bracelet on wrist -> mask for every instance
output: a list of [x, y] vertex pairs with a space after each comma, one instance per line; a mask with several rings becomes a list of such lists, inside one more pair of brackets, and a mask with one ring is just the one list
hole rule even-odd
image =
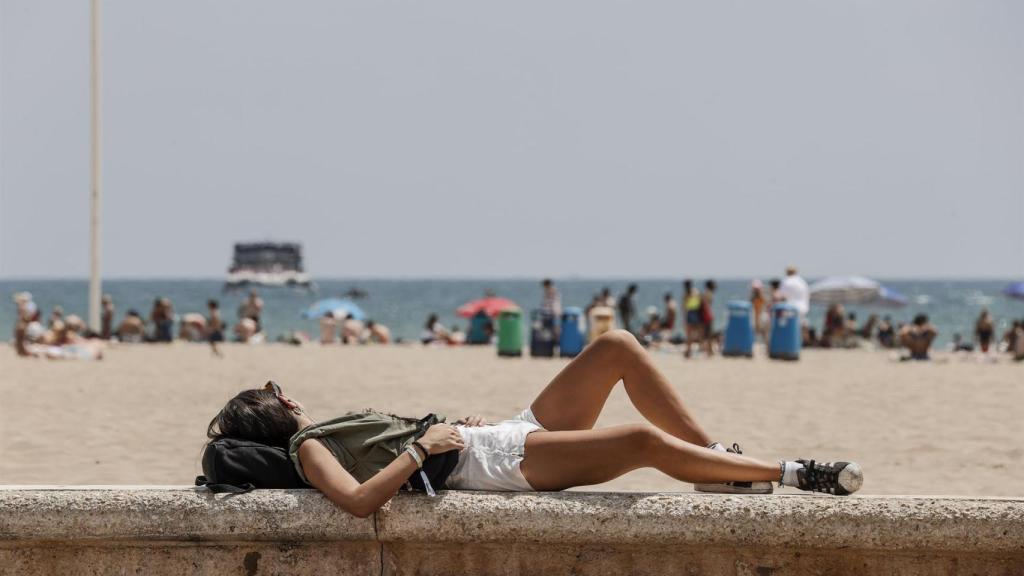
[[422, 452], [421, 456], [425, 460], [430, 455], [428, 450], [418, 441], [415, 441], [411, 444]]
[[420, 456], [417, 450], [410, 444], [405, 450], [413, 459], [417, 467], [417, 469], [421, 469], [423, 464], [423, 460]]

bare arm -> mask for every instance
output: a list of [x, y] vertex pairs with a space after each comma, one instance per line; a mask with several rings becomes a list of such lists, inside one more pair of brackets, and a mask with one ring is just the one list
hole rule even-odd
[[[411, 454], [403, 453], [382, 470], [365, 482], [360, 483], [346, 471], [325, 446], [318, 441], [305, 441], [299, 448], [299, 458], [306, 476], [310, 483], [334, 503], [346, 511], [360, 518], [368, 517], [390, 500], [418, 468]], [[462, 438], [452, 426], [442, 424], [431, 427], [420, 441], [430, 455], [464, 448]]]

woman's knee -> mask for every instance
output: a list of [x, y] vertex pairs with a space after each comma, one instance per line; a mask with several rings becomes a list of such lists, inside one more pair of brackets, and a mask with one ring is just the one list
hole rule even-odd
[[622, 436], [627, 450], [645, 460], [649, 460], [652, 455], [663, 443], [663, 433], [651, 425], [647, 424], [631, 424], [623, 426]]
[[600, 347], [608, 349], [612, 351], [625, 353], [634, 355], [644, 352], [642, 347], [634, 335], [627, 330], [617, 329], [605, 333], [599, 336], [595, 344]]

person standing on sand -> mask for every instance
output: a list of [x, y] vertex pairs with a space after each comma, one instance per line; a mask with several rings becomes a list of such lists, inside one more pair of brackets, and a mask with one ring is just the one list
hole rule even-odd
[[665, 307], [664, 314], [660, 322], [660, 328], [666, 340], [672, 337], [678, 313], [678, 306], [671, 291], [664, 294], [664, 305]]
[[767, 305], [766, 299], [763, 292], [763, 285], [760, 279], [756, 279], [751, 282], [751, 293], [750, 297], [751, 309], [753, 316], [755, 335], [759, 335], [763, 340], [767, 341], [767, 326], [768, 322]]
[[625, 330], [629, 332], [633, 332], [631, 325], [632, 320], [636, 315], [636, 310], [635, 297], [637, 290], [637, 284], [630, 284], [624, 294], [618, 299], [618, 310], [622, 325]]
[[705, 289], [701, 297], [701, 310], [705, 353], [709, 358], [713, 355], [716, 336], [714, 330], [714, 318], [713, 309], [714, 293], [718, 284], [713, 280], [707, 280], [705, 283]]
[[701, 312], [701, 297], [699, 292], [694, 287], [692, 280], [686, 279], [683, 283], [683, 293], [682, 298], [685, 315], [684, 317], [686, 344], [684, 355], [688, 358], [691, 356], [691, 348], [694, 343], [699, 343], [704, 339], [703, 330], [703, 320]]
[[554, 318], [560, 318], [562, 311], [562, 305], [560, 295], [552, 280], [549, 278], [542, 281], [543, 295], [541, 306], [541, 311], [549, 314]]
[[208, 314], [206, 325], [206, 339], [209, 343], [214, 354], [218, 356], [222, 356], [218, 343], [223, 342], [225, 338], [224, 332], [225, 328], [218, 301], [214, 299], [210, 299], [207, 303]]
[[987, 308], [983, 308], [976, 322], [975, 329], [975, 339], [979, 346], [982, 353], [988, 353], [995, 331], [994, 321], [990, 313]]
[[105, 340], [110, 340], [113, 332], [113, 324], [115, 309], [110, 294], [104, 294], [101, 300], [101, 326], [100, 337]]

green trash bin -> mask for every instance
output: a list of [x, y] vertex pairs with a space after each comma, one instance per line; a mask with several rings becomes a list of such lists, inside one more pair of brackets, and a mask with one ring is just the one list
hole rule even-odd
[[499, 313], [498, 320], [498, 337], [497, 348], [499, 356], [518, 357], [522, 355], [523, 341], [522, 318], [522, 312], [518, 309], [507, 309]]

